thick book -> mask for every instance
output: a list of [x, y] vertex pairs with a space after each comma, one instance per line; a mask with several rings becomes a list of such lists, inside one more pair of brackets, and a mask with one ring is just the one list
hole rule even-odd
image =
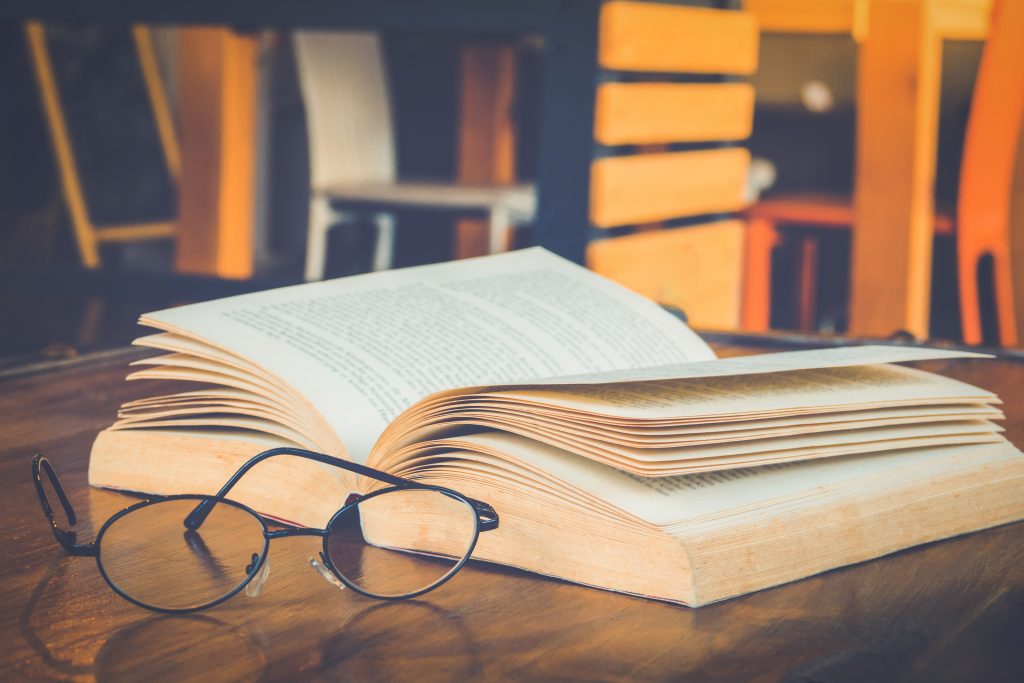
[[[159, 352], [135, 363], [132, 380], [158, 380], [165, 394], [124, 404], [114, 425], [98, 434], [88, 475], [95, 486], [155, 494], [214, 493], [246, 459], [269, 446], [290, 445], [326, 452], [424, 483], [443, 485], [492, 504], [502, 519], [498, 530], [482, 535], [473, 557], [591, 586], [696, 606], [776, 585], [923, 543], [1024, 518], [1024, 456], [1001, 436], [999, 398], [981, 388], [893, 363], [979, 354], [892, 346], [838, 348], [720, 359], [679, 318], [639, 296], [539, 248], [508, 254], [313, 283], [144, 314], [140, 323], [159, 331], [135, 343]], [[243, 478], [230, 497], [284, 522], [321, 527], [352, 493], [368, 485], [351, 474], [311, 461], [282, 457], [262, 463]]]

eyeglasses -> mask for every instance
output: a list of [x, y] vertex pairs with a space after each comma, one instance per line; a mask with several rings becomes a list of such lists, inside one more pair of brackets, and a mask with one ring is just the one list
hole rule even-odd
[[[32, 475], [41, 505], [58, 543], [70, 554], [95, 557], [101, 575], [118, 595], [141, 607], [164, 613], [193, 612], [218, 605], [244, 589], [249, 596], [258, 596], [270, 573], [269, 544], [272, 539], [299, 535], [321, 536], [324, 544], [318, 558], [310, 557], [310, 565], [330, 584], [381, 600], [397, 600], [419, 596], [444, 584], [468, 561], [481, 533], [498, 527], [499, 518], [492, 507], [450, 489], [418, 483], [324, 454], [293, 448], [275, 448], [256, 455], [244, 464], [215, 495], [178, 495], [154, 497], [121, 510], [103, 524], [93, 543], [79, 543], [75, 532], [59, 524], [44, 485], [43, 472], [63, 510], [69, 528], [77, 523], [75, 512], [50, 462], [40, 454], [32, 459]], [[245, 505], [224, 497], [249, 469], [268, 458], [283, 455], [300, 457], [335, 466], [390, 485], [364, 495], [352, 493], [323, 529], [292, 527], [269, 529], [268, 520]]]

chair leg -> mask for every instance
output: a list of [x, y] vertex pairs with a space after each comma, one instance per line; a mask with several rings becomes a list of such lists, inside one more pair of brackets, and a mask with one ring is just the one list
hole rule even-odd
[[510, 241], [511, 218], [507, 208], [499, 206], [495, 206], [490, 209], [489, 226], [489, 253], [492, 254], [504, 252], [509, 249]]
[[67, 123], [46, 41], [44, 27], [38, 20], [25, 23], [25, 32], [51, 141], [60, 178], [63, 197], [67, 205], [82, 265], [91, 270], [101, 266], [101, 257], [95, 227], [89, 219], [84, 193], [68, 131]]
[[957, 252], [961, 324], [961, 335], [964, 343], [968, 345], [976, 345], [982, 343], [981, 317], [978, 284], [978, 266], [981, 254], [978, 250], [966, 248], [962, 235], [958, 235]]
[[815, 327], [816, 291], [818, 264], [818, 242], [816, 237], [805, 235], [800, 238], [798, 297], [798, 325], [800, 330], [804, 332], [813, 332]]
[[314, 196], [310, 198], [308, 232], [305, 271], [305, 281], [323, 280], [326, 260], [327, 236], [332, 223], [333, 212], [327, 197], [321, 196]]
[[992, 255], [992, 290], [995, 301], [993, 306], [998, 327], [998, 343], [1005, 347], [1017, 346], [1018, 338], [1011, 259], [1007, 249], [999, 247], [988, 249], [973, 245], [968, 246], [961, 242], [957, 247], [961, 321], [961, 332], [964, 344], [977, 345], [983, 343], [981, 305], [978, 283], [978, 267], [985, 253]]
[[741, 325], [744, 330], [753, 331], [767, 331], [770, 324], [772, 265], [772, 252], [778, 241], [778, 233], [774, 221], [758, 217], [750, 217], [748, 221], [744, 245], [744, 269], [741, 308]]
[[1018, 342], [1018, 335], [1014, 294], [1014, 288], [1010, 256], [1007, 250], [999, 249], [993, 255], [993, 268], [995, 307], [999, 330], [999, 344], [1004, 347], [1016, 347]]
[[374, 271], [381, 271], [391, 268], [393, 261], [395, 234], [395, 225], [394, 214], [387, 212], [378, 212], [373, 216], [377, 229], [377, 239], [374, 252], [372, 267]]

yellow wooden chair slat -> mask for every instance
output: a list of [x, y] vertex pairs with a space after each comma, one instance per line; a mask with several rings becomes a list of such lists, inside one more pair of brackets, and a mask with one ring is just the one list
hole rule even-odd
[[754, 104], [754, 88], [748, 83], [674, 83], [640, 82], [636, 83], [606, 83], [598, 87], [595, 104], [595, 140], [604, 145], [645, 145], [681, 142], [732, 141], [746, 139], [751, 133]]
[[741, 210], [745, 205], [745, 191], [750, 155], [745, 148], [734, 147], [708, 150], [646, 154], [612, 157], [597, 160], [592, 164], [591, 187], [591, 222], [598, 227], [611, 227], [665, 220], [681, 217]]
[[758, 28], [754, 16], [745, 12], [678, 6], [656, 3], [615, 0], [605, 4], [601, 10], [598, 53], [601, 68], [624, 71], [696, 73], [748, 75], [755, 71], [758, 58]]
[[155, 222], [125, 225], [106, 226], [95, 229], [96, 239], [101, 242], [115, 242], [120, 243], [142, 241], [153, 239], [165, 239], [172, 238], [176, 235], [177, 227], [174, 222]]
[[594, 271], [660, 303], [674, 306], [686, 312], [694, 322], [704, 328], [717, 329], [734, 328], [741, 312], [741, 290], [735, 285], [742, 280], [745, 225], [741, 220], [726, 220], [691, 226], [684, 229], [650, 231], [612, 239], [593, 241], [588, 248], [588, 264]]

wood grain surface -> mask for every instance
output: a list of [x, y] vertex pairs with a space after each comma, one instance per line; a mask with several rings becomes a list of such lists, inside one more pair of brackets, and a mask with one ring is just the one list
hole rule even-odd
[[[0, 380], [0, 515], [4, 530], [0, 570], [0, 679], [5, 681], [242, 680], [423, 680], [964, 681], [1024, 681], [1024, 524], [1011, 525], [920, 548], [696, 610], [586, 588], [506, 569], [472, 563], [440, 590], [406, 603], [380, 603], [328, 585], [307, 565], [319, 539], [300, 537], [275, 541], [271, 547], [272, 572], [263, 593], [255, 599], [242, 594], [196, 617], [159, 616], [128, 604], [106, 587], [92, 558], [64, 556], [47, 529], [30, 481], [30, 457], [39, 451], [48, 455], [62, 476], [80, 516], [81, 540], [91, 540], [93, 530], [132, 498], [86, 487], [87, 454], [96, 431], [110, 423], [120, 402], [153, 393], [154, 386], [122, 381], [133, 353], [126, 350]], [[1009, 359], [921, 363], [925, 367], [994, 390], [1006, 400], [1009, 439], [1024, 444], [1023, 364]], [[724, 348], [728, 355], [756, 349]]]

